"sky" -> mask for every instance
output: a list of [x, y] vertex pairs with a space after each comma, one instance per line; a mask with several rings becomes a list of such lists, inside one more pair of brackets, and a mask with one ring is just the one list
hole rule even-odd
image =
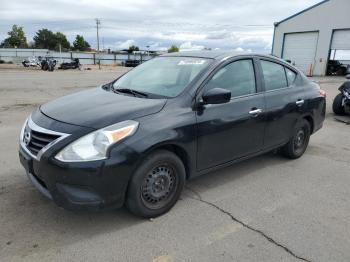
[[55, 0], [0, 0], [0, 41], [4, 40], [13, 23], [22, 26], [26, 34], [28, 41], [32, 41], [35, 32], [42, 28], [65, 33], [71, 44], [77, 34], [83, 35], [94, 49], [96, 45], [96, 23], [95, 18], [99, 18], [101, 22], [100, 37], [100, 47], [105, 49], [118, 50], [127, 48], [131, 45], [136, 45], [145, 50], [165, 50], [174, 44], [182, 50], [193, 50], [205, 48], [224, 50], [242, 50], [263, 53], [269, 53], [271, 49], [273, 32], [273, 23], [281, 20], [321, 1], [318, 0], [198, 0]]

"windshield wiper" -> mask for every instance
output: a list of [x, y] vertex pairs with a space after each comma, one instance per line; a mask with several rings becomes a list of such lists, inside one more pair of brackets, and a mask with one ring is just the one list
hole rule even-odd
[[114, 92], [125, 93], [131, 94], [135, 96], [135, 97], [137, 96], [148, 97], [148, 94], [147, 94], [143, 92], [128, 88], [113, 88], [113, 90]]

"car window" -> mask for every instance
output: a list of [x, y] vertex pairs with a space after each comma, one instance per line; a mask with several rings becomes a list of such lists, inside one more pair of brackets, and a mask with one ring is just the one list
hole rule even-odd
[[145, 82], [149, 85], [153, 85], [158, 84], [166, 86], [169, 85], [176, 85], [179, 73], [180, 73], [180, 69], [178, 68], [174, 68], [176, 69], [164, 67], [162, 68], [157, 69], [159, 70], [153, 70], [148, 72], [142, 77], [134, 77], [130, 82], [130, 84], [134, 87], [136, 87], [143, 86]]
[[262, 60], [261, 59], [261, 64], [263, 72], [264, 79], [265, 85], [265, 89], [266, 91], [270, 90], [274, 90], [287, 87], [288, 86], [285, 72], [283, 66], [279, 64], [273, 62]]
[[288, 83], [288, 87], [289, 86], [293, 84], [296, 78], [296, 73], [293, 71], [285, 67], [286, 73]]
[[167, 97], [176, 97], [188, 86], [190, 82], [206, 68], [211, 64], [211, 59], [191, 57], [159, 57], [150, 60], [138, 66], [134, 69], [130, 71], [114, 82], [113, 87], [115, 89], [131, 89], [137, 91], [146, 93], [150, 95], [164, 96]]
[[253, 62], [251, 59], [246, 59], [233, 62], [225, 66], [218, 71], [211, 79], [206, 85], [206, 89], [219, 88], [230, 90], [232, 97], [234, 97], [256, 93], [256, 89], [255, 76]]

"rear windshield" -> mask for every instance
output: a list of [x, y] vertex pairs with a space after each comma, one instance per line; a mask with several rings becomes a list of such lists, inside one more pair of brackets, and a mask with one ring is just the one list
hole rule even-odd
[[113, 89], [130, 89], [159, 96], [168, 97], [175, 97], [179, 95], [197, 75], [209, 65], [212, 60], [203, 58], [181, 57], [157, 57], [138, 66], [117, 80], [113, 85]]

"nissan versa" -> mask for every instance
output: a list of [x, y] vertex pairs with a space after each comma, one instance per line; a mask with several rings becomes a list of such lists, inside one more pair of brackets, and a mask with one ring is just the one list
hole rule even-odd
[[276, 149], [292, 159], [302, 156], [308, 145], [310, 135], [321, 128], [325, 117], [325, 92], [316, 84], [310, 81], [297, 69], [291, 65], [271, 56], [247, 54], [218, 53], [214, 52], [192, 52], [169, 54], [148, 61], [108, 84], [92, 89], [63, 97], [43, 105], [31, 114], [24, 124], [20, 137], [19, 158], [35, 188], [59, 205], [67, 209], [86, 209], [95, 210], [120, 207], [125, 204], [132, 213], [144, 217], [156, 217], [168, 211], [178, 200], [186, 180], [245, 159]]

